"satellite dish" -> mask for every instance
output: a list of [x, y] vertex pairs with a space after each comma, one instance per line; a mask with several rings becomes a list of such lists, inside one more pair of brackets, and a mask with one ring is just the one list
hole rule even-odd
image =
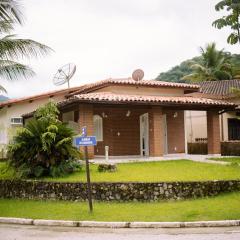
[[132, 74], [132, 79], [136, 81], [139, 81], [143, 79], [144, 75], [144, 71], [140, 69], [136, 69]]
[[70, 86], [69, 80], [70, 82], [70, 80], [73, 76], [76, 71], [76, 65], [72, 63], [68, 63], [70, 64], [67, 64], [58, 69], [57, 72], [54, 77], [53, 80], [54, 85], [58, 86], [63, 84], [67, 82], [68, 84], [68, 89]]

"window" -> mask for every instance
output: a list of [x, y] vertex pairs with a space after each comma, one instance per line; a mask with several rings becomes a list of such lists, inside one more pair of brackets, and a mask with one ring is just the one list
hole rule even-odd
[[98, 115], [94, 115], [93, 119], [94, 129], [94, 136], [96, 136], [97, 141], [103, 141], [103, 126], [102, 117]]
[[67, 123], [69, 128], [70, 127], [73, 130], [75, 134], [79, 134], [80, 132], [80, 128], [79, 124], [76, 120], [76, 115], [75, 111], [68, 111], [70, 112], [66, 112], [62, 113], [62, 122]]
[[74, 121], [74, 112], [72, 111], [68, 112], [66, 112], [62, 114], [62, 121], [66, 123], [68, 123], [70, 121]]
[[240, 140], [240, 120], [232, 118], [229, 118], [228, 121], [228, 140]]

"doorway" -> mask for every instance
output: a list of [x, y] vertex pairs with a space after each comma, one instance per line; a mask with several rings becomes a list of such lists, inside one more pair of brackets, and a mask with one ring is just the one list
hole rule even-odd
[[140, 155], [143, 156], [149, 156], [149, 118], [148, 113], [147, 113], [140, 115], [140, 147]]
[[168, 142], [167, 137], [168, 139], [167, 132], [167, 116], [165, 113], [163, 116], [163, 136], [164, 140], [163, 138], [164, 148], [164, 155], [168, 154]]

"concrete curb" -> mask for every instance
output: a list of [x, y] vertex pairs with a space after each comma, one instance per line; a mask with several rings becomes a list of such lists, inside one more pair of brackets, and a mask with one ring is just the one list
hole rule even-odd
[[77, 227], [79, 224], [79, 222], [75, 221], [71, 221], [55, 220], [51, 220], [35, 219], [37, 220], [33, 220], [33, 225], [40, 226], [60, 226], [73, 227]]
[[0, 217], [0, 224], [16, 224], [23, 225], [46, 226], [51, 226], [74, 227], [80, 227], [103, 228], [185, 228], [208, 227], [223, 227], [240, 226], [240, 220], [233, 220], [211, 221], [207, 221], [185, 222], [112, 222], [90, 221], [75, 221], [53, 220], [34, 219], [18, 218]]
[[0, 217], [0, 223], [14, 224], [29, 225], [33, 225], [33, 219], [17, 218], [12, 218]]

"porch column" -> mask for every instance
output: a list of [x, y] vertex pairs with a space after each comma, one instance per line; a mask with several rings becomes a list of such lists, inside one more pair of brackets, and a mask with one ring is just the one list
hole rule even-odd
[[[89, 104], [80, 104], [79, 107], [79, 121], [80, 129], [84, 126], [88, 127], [87, 128], [87, 134], [90, 136], [94, 135], [93, 134], [93, 106]], [[94, 158], [94, 146], [89, 146], [88, 148], [88, 152], [89, 158]], [[83, 148], [81, 146], [80, 150], [83, 152]]]
[[163, 116], [162, 109], [159, 107], [152, 107], [152, 108], [149, 113], [149, 144], [150, 156], [163, 156], [164, 152], [164, 131], [163, 129], [164, 125], [163, 120]]
[[207, 128], [208, 146], [208, 154], [221, 154], [221, 150], [220, 135], [220, 129], [219, 116], [217, 111], [207, 111]]

